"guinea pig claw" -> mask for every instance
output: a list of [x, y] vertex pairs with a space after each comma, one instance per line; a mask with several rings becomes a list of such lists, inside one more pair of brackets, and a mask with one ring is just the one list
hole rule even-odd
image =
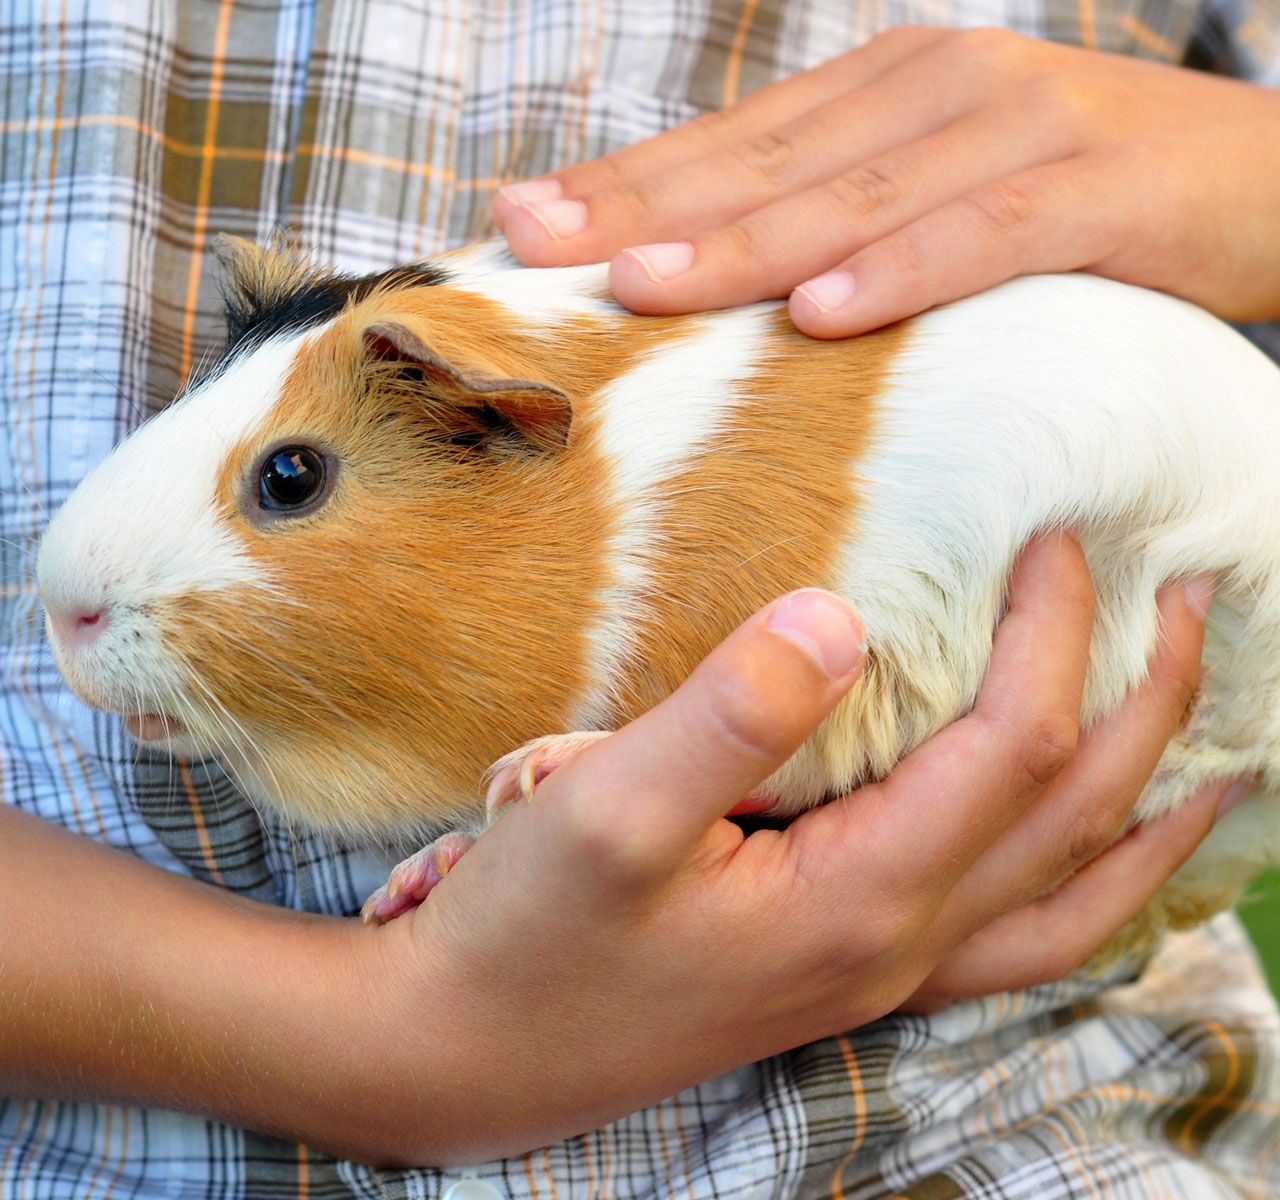
[[519, 776], [519, 786], [521, 795], [526, 802], [531, 802], [536, 784], [546, 777], [547, 771], [540, 769], [539, 755], [530, 755], [521, 765]]
[[505, 805], [520, 797], [527, 802], [532, 800], [537, 785], [591, 744], [611, 735], [609, 731], [583, 731], [543, 737], [529, 742], [499, 759], [487, 772], [490, 780], [486, 792], [486, 809], [491, 821]]
[[364, 924], [385, 924], [422, 903], [474, 843], [476, 838], [463, 834], [451, 833], [443, 836], [400, 863], [391, 871], [387, 883], [372, 894], [362, 907], [361, 916]]

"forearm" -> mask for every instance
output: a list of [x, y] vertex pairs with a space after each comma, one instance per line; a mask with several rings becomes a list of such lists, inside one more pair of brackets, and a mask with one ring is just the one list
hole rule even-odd
[[[431, 932], [414, 931], [416, 913], [381, 929], [267, 906], [167, 872], [0, 805], [0, 1039], [0, 1095], [132, 1103], [190, 1111], [365, 1161], [425, 1165], [490, 1158], [593, 1126], [667, 1093], [653, 1054], [633, 1079], [620, 1069], [596, 1075], [559, 1040], [521, 1022], [519, 1001], [531, 987], [495, 987], [495, 1003], [513, 991], [517, 1006], [499, 1022], [442, 967]], [[565, 1087], [548, 1089], [555, 1063], [568, 1077]], [[669, 1091], [693, 1081], [684, 1063]]]
[[116, 1100], [186, 1110], [365, 1157], [389, 1157], [387, 1115], [379, 1091], [385, 1040], [377, 1037], [375, 981], [365, 969], [374, 934], [351, 922], [274, 909], [160, 870], [0, 805], [0, 1005], [0, 1094], [67, 1099]]

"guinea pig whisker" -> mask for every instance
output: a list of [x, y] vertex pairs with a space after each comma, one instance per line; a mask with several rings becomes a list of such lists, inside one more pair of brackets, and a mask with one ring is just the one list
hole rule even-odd
[[272, 772], [267, 759], [257, 742], [218, 698], [193, 669], [188, 668], [187, 677], [199, 690], [211, 706], [211, 714], [222, 732], [227, 735], [229, 741], [242, 747], [247, 747], [261, 759], [271, 777], [271, 782], [278, 792], [282, 794], [278, 780]]
[[[276, 791], [280, 793], [280, 785], [265, 756], [256, 742], [194, 672], [188, 670], [189, 677], [208, 699], [212, 709], [207, 715], [213, 719], [221, 733], [242, 757], [246, 756], [246, 748], [256, 754], [263, 764]], [[263, 829], [268, 831], [271, 827], [254, 791], [232, 759], [226, 754], [219, 754], [219, 761], [239, 793], [249, 804]], [[290, 852], [296, 860], [297, 835], [287, 814], [281, 814], [284, 830], [289, 840]], [[239, 733], [239, 740], [228, 723], [234, 724]], [[193, 713], [195, 708], [188, 701], [184, 701]]]
[[139, 398], [126, 392], [120, 380], [109, 375], [100, 369], [81, 359], [75, 358], [67, 351], [58, 351], [55, 356], [72, 362], [77, 373], [86, 373], [95, 377], [110, 388], [117, 400], [123, 402], [126, 417], [131, 428], [135, 428], [149, 417], [150, 413], [145, 403]]
[[[224, 759], [222, 764], [237, 791], [247, 800], [262, 825], [266, 828], [262, 813], [251, 791], [240, 777], [234, 767]], [[186, 697], [174, 696], [173, 700], [178, 708], [180, 717], [193, 724], [198, 722], [200, 715], [190, 700]], [[222, 732], [234, 740], [224, 726], [218, 714], [214, 713], [212, 716]]]
[[47, 523], [49, 517], [43, 500], [32, 485], [24, 480], [19, 480], [16, 490], [23, 498], [31, 503], [35, 519], [35, 523], [30, 530], [30, 536], [38, 537], [42, 526]]
[[797, 534], [784, 538], [780, 539], [764, 547], [735, 564], [735, 569], [739, 569], [755, 559], [772, 551], [783, 545], [790, 543], [799, 539], [801, 535]]
[[[258, 658], [276, 667], [287, 675], [298, 677], [298, 672], [283, 661], [267, 653], [257, 646], [223, 628], [218, 629], [208, 626], [213, 632], [239, 646]], [[325, 697], [321, 688], [315, 688], [309, 700], [319, 700], [327, 706], [334, 715], [345, 720], [346, 714]], [[305, 711], [298, 708], [299, 713]]]

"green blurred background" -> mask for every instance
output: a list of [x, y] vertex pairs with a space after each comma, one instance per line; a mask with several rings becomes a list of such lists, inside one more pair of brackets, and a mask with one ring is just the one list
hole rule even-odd
[[1249, 897], [1240, 905], [1239, 912], [1263, 959], [1273, 993], [1280, 997], [1280, 869], [1273, 869], [1258, 879], [1251, 888]]

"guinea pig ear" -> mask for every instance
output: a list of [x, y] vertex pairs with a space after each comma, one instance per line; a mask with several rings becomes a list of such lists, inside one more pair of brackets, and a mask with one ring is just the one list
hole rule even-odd
[[572, 404], [567, 394], [552, 385], [528, 380], [507, 378], [481, 368], [463, 366], [447, 361], [406, 326], [394, 321], [381, 321], [367, 327], [363, 332], [366, 349], [378, 361], [402, 364], [420, 373], [441, 399], [458, 407], [460, 431], [476, 429], [475, 417], [481, 410], [493, 415], [502, 425], [539, 450], [556, 451], [566, 446], [572, 422]]
[[280, 234], [263, 247], [243, 238], [220, 233], [214, 238], [213, 248], [222, 272], [222, 292], [226, 304], [229, 340], [234, 341], [250, 329], [268, 312], [310, 280], [323, 274], [315, 268], [301, 248]]

